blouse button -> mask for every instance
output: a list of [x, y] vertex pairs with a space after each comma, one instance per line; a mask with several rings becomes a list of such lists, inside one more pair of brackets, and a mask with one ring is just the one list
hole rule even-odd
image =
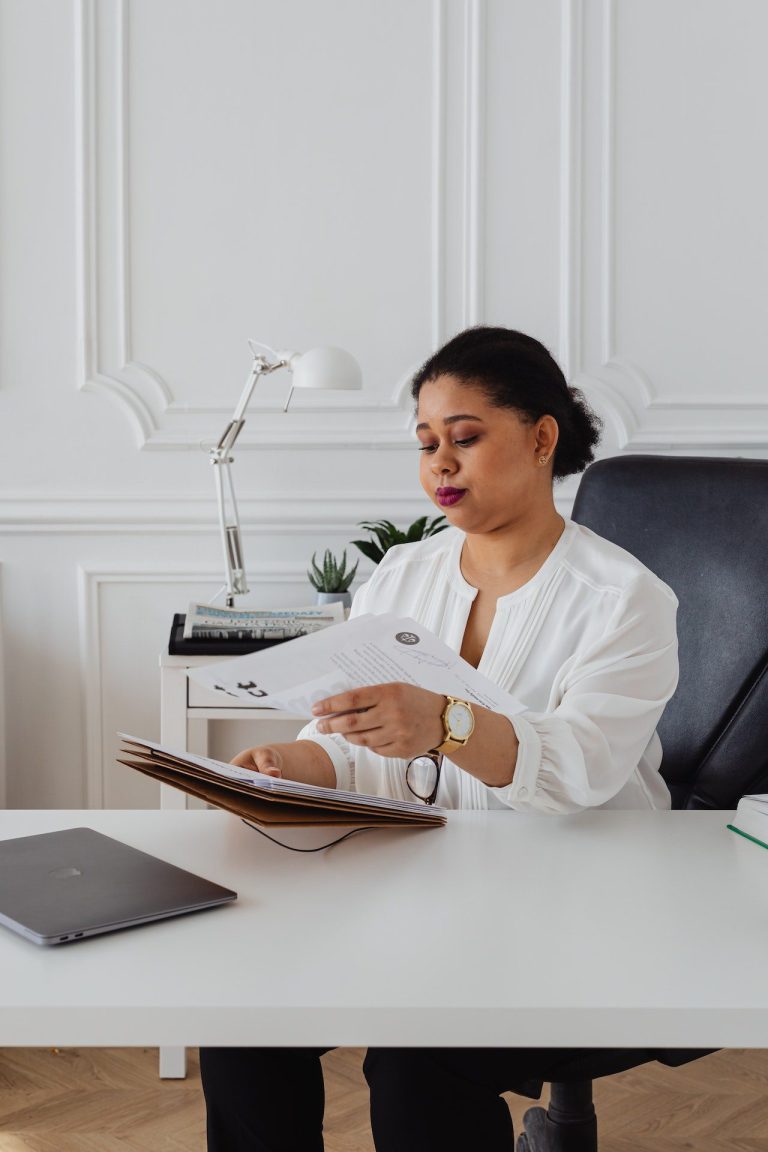
[[522, 798], [526, 797], [528, 794], [528, 790], [524, 785], [518, 789], [518, 796]]

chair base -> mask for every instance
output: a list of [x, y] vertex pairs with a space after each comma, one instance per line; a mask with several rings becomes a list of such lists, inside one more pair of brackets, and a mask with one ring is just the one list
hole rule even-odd
[[539, 1107], [530, 1109], [524, 1115], [524, 1129], [517, 1141], [516, 1152], [597, 1152], [597, 1121], [592, 1101], [592, 1084], [588, 1081], [571, 1084], [553, 1084], [549, 1109]]

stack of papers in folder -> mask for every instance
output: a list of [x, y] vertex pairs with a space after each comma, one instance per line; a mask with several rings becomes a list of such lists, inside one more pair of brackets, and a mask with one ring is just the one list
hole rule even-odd
[[418, 802], [403, 801], [310, 785], [265, 775], [249, 769], [211, 759], [173, 750], [146, 740], [119, 734], [125, 744], [119, 762], [218, 807], [259, 824], [288, 826], [335, 825], [361, 827], [383, 827], [400, 826], [433, 827], [446, 825], [445, 810]]

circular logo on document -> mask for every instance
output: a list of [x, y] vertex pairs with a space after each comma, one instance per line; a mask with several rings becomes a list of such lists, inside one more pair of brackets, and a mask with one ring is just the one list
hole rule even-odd
[[395, 639], [402, 644], [407, 645], [413, 645], [418, 644], [420, 640], [419, 636], [412, 632], [406, 632], [400, 632], [396, 634]]

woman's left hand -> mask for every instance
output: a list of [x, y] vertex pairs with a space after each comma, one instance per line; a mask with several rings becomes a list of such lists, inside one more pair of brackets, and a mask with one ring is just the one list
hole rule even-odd
[[364, 687], [335, 695], [319, 702], [313, 708], [313, 715], [318, 721], [317, 730], [323, 734], [339, 733], [350, 743], [368, 748], [382, 756], [409, 759], [428, 752], [444, 740], [442, 713], [446, 705], [446, 697], [410, 684], [397, 682]]

